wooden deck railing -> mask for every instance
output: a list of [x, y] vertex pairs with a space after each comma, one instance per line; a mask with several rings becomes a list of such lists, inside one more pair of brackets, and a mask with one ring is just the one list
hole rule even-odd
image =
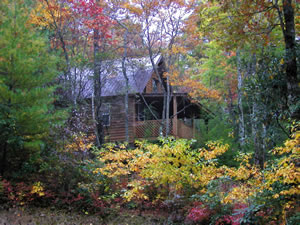
[[[161, 126], [162, 120], [147, 120], [145, 121], [136, 121], [135, 124], [134, 129], [134, 133], [136, 138], [155, 138], [161, 135], [161, 133], [165, 134], [166, 133], [166, 129], [162, 129], [162, 124]], [[172, 135], [172, 122], [170, 119], [170, 125], [169, 123], [170, 129], [170, 135]]]
[[177, 120], [177, 137], [187, 139], [191, 139], [195, 137], [195, 131], [194, 126], [189, 126], [184, 123], [185, 122], [181, 120]]
[[[137, 138], [147, 138], [151, 139], [159, 137], [161, 133], [165, 134], [166, 130], [161, 128], [163, 127], [161, 126], [162, 120], [147, 120], [145, 121], [135, 121], [134, 132], [134, 137]], [[189, 126], [185, 124], [182, 120], [175, 119], [171, 119], [169, 125], [170, 127], [169, 132], [170, 130], [169, 135], [175, 136], [176, 137], [190, 139], [195, 137], [195, 132], [196, 132], [193, 126]]]

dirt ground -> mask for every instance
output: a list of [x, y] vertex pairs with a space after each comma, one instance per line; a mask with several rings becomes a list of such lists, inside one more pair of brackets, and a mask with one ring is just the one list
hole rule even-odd
[[101, 216], [84, 214], [84, 213], [62, 211], [50, 208], [46, 209], [42, 208], [25, 208], [16, 208], [5, 210], [0, 210], [0, 225], [95, 225], [99, 224], [108, 225], [149, 225], [164, 224], [163, 220], [165, 219], [155, 215], [142, 215], [144, 216], [136, 215], [131, 212], [124, 212], [117, 214], [109, 215], [103, 219]]

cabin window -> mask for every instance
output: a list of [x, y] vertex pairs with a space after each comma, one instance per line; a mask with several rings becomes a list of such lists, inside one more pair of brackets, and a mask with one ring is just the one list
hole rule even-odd
[[110, 126], [110, 104], [108, 103], [103, 103], [101, 107], [102, 121], [103, 126]]
[[154, 93], [158, 92], [158, 80], [157, 79], [153, 79], [152, 82], [152, 92], [156, 92]]

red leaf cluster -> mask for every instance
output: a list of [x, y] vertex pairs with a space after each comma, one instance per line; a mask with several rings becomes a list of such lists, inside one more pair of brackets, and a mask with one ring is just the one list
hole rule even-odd
[[108, 16], [104, 15], [103, 10], [103, 8], [94, 0], [88, 0], [90, 1], [82, 0], [70, 0], [69, 3], [71, 4], [71, 8], [76, 18], [80, 19], [80, 24], [84, 26], [89, 30], [85, 32], [90, 32], [90, 30], [98, 30], [102, 38], [110, 39], [111, 35], [109, 31], [110, 26], [114, 23], [113, 22]]
[[192, 208], [189, 212], [187, 216], [187, 220], [197, 223], [203, 223], [207, 221], [209, 221], [210, 217], [212, 213], [207, 207], [197, 206], [199, 207]]

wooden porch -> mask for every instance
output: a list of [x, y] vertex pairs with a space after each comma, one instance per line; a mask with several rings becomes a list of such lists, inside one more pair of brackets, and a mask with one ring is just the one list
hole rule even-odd
[[[179, 94], [175, 94], [172, 98], [171, 104], [171, 111], [169, 122], [169, 136], [174, 136], [175, 138], [179, 138], [190, 139], [194, 138], [199, 134], [195, 128], [195, 122], [192, 115], [186, 113], [187, 111], [185, 104], [182, 104], [178, 105], [178, 98], [182, 98], [186, 95]], [[138, 139], [142, 138], [149, 139], [155, 139], [161, 135], [166, 136], [166, 128], [163, 128], [163, 119], [153, 120], [140, 120], [137, 116], [136, 119], [133, 123], [133, 139]], [[148, 94], [144, 97], [148, 98], [149, 102], [155, 102], [155, 100], [161, 104], [163, 96], [160, 94]], [[160, 107], [156, 105], [158, 109]], [[162, 105], [160, 106], [162, 111]], [[137, 114], [137, 109], [135, 113]]]

